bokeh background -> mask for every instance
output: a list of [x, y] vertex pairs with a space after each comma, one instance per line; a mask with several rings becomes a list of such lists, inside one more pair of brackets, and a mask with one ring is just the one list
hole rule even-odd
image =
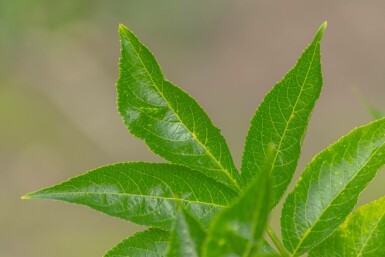
[[[82, 0], [51, 1], [47, 0], [0, 0], [0, 257], [87, 257], [100, 256], [126, 236], [141, 228], [120, 220], [111, 218], [84, 207], [49, 201], [21, 201], [20, 196], [25, 193], [54, 184], [93, 168], [114, 162], [134, 160], [159, 161], [142, 142], [128, 134], [116, 111], [115, 88], [119, 50], [117, 31], [118, 23], [123, 23], [132, 29], [155, 53], [167, 77], [196, 98], [222, 130], [234, 155], [235, 162], [238, 166], [250, 118], [263, 97], [295, 62], [322, 22], [327, 20], [329, 25], [322, 44], [324, 81], [323, 92], [311, 119], [297, 176], [313, 155], [355, 127], [367, 123], [371, 119], [353, 92], [354, 87], [376, 107], [385, 110], [385, 1], [339, 0], [310, 1], [306, 0], [278, 1], [265, 0], [243, 1], [217, 0], [204, 1], [168, 0], [118, 0], [114, 1]], [[385, 195], [385, 176], [380, 174], [360, 198], [361, 204]], [[271, 221], [277, 229], [279, 210], [275, 212]]]

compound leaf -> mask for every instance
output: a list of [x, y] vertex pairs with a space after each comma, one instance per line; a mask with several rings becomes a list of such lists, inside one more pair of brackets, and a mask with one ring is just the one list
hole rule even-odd
[[207, 226], [215, 214], [224, 207], [228, 206], [230, 202], [236, 195], [233, 191], [222, 184], [198, 172], [194, 172], [188, 168], [177, 164], [155, 163], [121, 163], [99, 168], [52, 187], [28, 194], [24, 198], [31, 199], [35, 198], [59, 200], [71, 203], [85, 205], [108, 215], [131, 221], [137, 224], [161, 228], [166, 230], [170, 230], [177, 211], [177, 205], [180, 204], [188, 210], [194, 217]]
[[215, 127], [208, 116], [193, 98], [165, 79], [157, 62], [153, 55], [137, 38], [129, 29], [121, 25], [119, 29], [121, 44], [121, 57], [119, 66], [120, 74], [117, 84], [118, 108], [120, 114], [129, 131], [138, 138], [143, 139], [153, 152], [172, 162], [185, 165], [194, 170], [202, 171], [207, 175], [235, 190], [240, 191], [238, 183], [240, 176], [234, 165], [227, 145], [219, 129]]
[[267, 158], [265, 151], [265, 147], [269, 142], [273, 142], [276, 146], [276, 154], [271, 171], [265, 171], [271, 173], [271, 186], [272, 196], [270, 205], [273, 207], [278, 203], [285, 192], [296, 169], [301, 150], [301, 146], [314, 105], [320, 94], [323, 81], [321, 69], [320, 42], [327, 24], [325, 22], [318, 31], [313, 41], [303, 53], [297, 63], [286, 75], [265, 97], [251, 121], [251, 125], [247, 135], [243, 154], [241, 170], [242, 179], [244, 184], [248, 183], [253, 177], [262, 172], [262, 167]]
[[333, 235], [327, 239], [317, 247], [310, 252], [310, 256], [314, 257], [318, 256], [339, 257], [354, 257], [358, 256], [363, 257], [372, 257], [385, 256], [385, 196], [383, 198], [361, 207], [347, 217], [344, 223], [340, 225]]
[[133, 257], [131, 256], [140, 257], [163, 257], [165, 253], [167, 248], [167, 244], [169, 233], [160, 229], [150, 228], [150, 229], [137, 233], [130, 237], [125, 239], [116, 246], [107, 252], [103, 257]]
[[295, 255], [303, 253], [310, 250], [331, 235], [334, 230], [343, 222], [356, 204], [358, 196], [375, 176], [377, 172], [385, 163], [385, 119], [381, 119], [362, 127], [357, 128], [317, 155], [306, 167], [295, 188], [286, 199], [281, 216], [281, 226], [284, 245]]
[[[263, 232], [266, 226], [269, 212], [269, 182], [270, 178], [268, 174], [259, 174], [249, 186], [248, 188], [232, 206], [220, 212], [213, 222], [209, 229], [208, 236], [203, 249], [203, 257], [230, 256], [251, 257], [258, 253], [258, 248], [262, 243], [262, 238]], [[271, 167], [272, 157], [265, 167], [268, 171]], [[276, 153], [269, 150], [267, 154], [271, 157]]]
[[185, 256], [194, 257], [200, 257], [203, 242], [206, 236], [206, 234], [201, 227], [201, 225], [188, 213], [182, 209], [180, 209], [177, 215], [173, 231], [171, 233], [168, 249], [166, 257], [187, 257]]

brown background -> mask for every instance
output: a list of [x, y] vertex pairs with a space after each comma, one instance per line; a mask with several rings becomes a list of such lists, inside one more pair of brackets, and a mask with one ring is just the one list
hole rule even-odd
[[[108, 217], [86, 208], [48, 201], [21, 201], [19, 196], [30, 191], [54, 184], [92, 168], [114, 162], [136, 160], [159, 161], [142, 142], [128, 134], [116, 112], [114, 83], [116, 79], [119, 48], [117, 33], [118, 23], [123, 23], [131, 28], [155, 53], [167, 77], [195, 97], [207, 111], [226, 137], [238, 166], [249, 121], [262, 98], [295, 62], [322, 22], [327, 20], [329, 24], [323, 41], [324, 89], [312, 117], [297, 176], [313, 155], [355, 127], [369, 122], [370, 118], [351, 89], [356, 87], [373, 105], [385, 111], [385, 1], [341, 0], [316, 1], [302, 0], [281, 1], [177, 0], [97, 1], [1, 0], [0, 8], [0, 257], [7, 257], [82, 257], [101, 256], [105, 251], [139, 228], [126, 222]], [[385, 177], [382, 173], [361, 197], [360, 204], [385, 195]], [[271, 219], [274, 227], [278, 228], [278, 210]]]

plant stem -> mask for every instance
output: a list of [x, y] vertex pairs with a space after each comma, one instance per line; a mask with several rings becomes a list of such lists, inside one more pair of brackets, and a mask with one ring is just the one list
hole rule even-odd
[[276, 247], [282, 256], [287, 257], [289, 256], [289, 254], [285, 248], [282, 244], [280, 240], [276, 234], [268, 224], [266, 227], [266, 231]]

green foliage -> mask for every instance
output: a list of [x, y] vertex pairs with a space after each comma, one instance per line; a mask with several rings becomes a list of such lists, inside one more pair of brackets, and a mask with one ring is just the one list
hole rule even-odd
[[197, 221], [184, 210], [182, 208], [178, 213], [176, 219], [173, 230], [169, 238], [169, 247], [167, 252], [166, 257], [185, 257], [183, 256], [199, 257], [202, 249], [203, 242], [206, 236], [206, 232], [202, 228], [198, 221]]
[[182, 164], [195, 170], [200, 171], [235, 190], [241, 191], [237, 181], [240, 177], [234, 165], [227, 145], [219, 129], [214, 126], [208, 116], [193, 98], [164, 78], [159, 66], [151, 52], [143, 45], [139, 41], [131, 31], [121, 24], [119, 31], [121, 43], [120, 76], [117, 83], [118, 109], [127, 127], [132, 134], [144, 140], [153, 152], [174, 163]]
[[320, 43], [326, 24], [319, 29], [314, 40], [304, 52], [294, 67], [287, 74], [265, 97], [251, 121], [251, 125], [246, 140], [242, 161], [241, 171], [243, 184], [247, 184], [254, 176], [262, 172], [262, 165], [268, 158], [265, 151], [265, 146], [271, 142], [275, 144], [277, 149], [271, 167], [271, 171], [265, 171], [271, 173], [272, 179], [271, 185], [272, 191], [271, 205], [275, 206], [279, 201], [285, 192], [289, 184], [296, 169], [301, 150], [301, 145], [305, 134], [309, 119], [315, 103], [318, 98], [321, 91], [322, 83], [320, 48]]
[[[120, 25], [121, 53], [117, 86], [118, 110], [129, 131], [147, 144], [152, 151], [171, 163], [151, 163], [135, 162], [114, 164], [96, 169], [57, 185], [25, 195], [25, 199], [51, 199], [84, 205], [111, 216], [121, 218], [150, 228], [126, 239], [106, 253], [105, 257], [132, 256], [155, 257], [194, 256], [198, 257], [233, 256], [245, 257], [266, 256], [299, 256], [307, 253], [311, 256], [385, 256], [385, 198], [375, 201], [352, 212], [360, 194], [385, 163], [385, 118], [356, 129], [321, 152], [308, 164], [293, 190], [285, 200], [281, 217], [282, 242], [268, 224], [268, 215], [281, 199], [291, 181], [300, 157], [302, 143], [311, 114], [322, 87], [320, 44], [327, 23], [323, 23], [313, 41], [305, 50], [294, 67], [285, 76], [266, 96], [252, 119], [245, 145], [240, 173], [236, 169], [224, 138], [197, 102], [189, 95], [165, 79], [157, 62], [153, 55], [128, 28]], [[273, 248], [264, 235], [269, 235]]]
[[293, 192], [287, 197], [282, 212], [281, 220], [283, 240], [286, 247], [294, 253], [305, 253], [325, 239], [341, 224], [352, 210], [356, 203], [359, 195], [374, 177], [379, 169], [385, 164], [385, 118], [354, 130], [320, 153], [308, 164], [300, 178]]
[[124, 240], [112, 249], [105, 254], [105, 257], [126, 257], [135, 256], [158, 257], [162, 257], [166, 251], [168, 238], [169, 238], [169, 233], [159, 229], [151, 228], [142, 232], [139, 232], [128, 238]]
[[353, 256], [370, 256], [372, 257], [385, 256], [385, 197], [382, 198], [371, 203], [361, 207], [348, 216], [344, 223], [327, 239], [316, 248], [310, 252], [310, 256]]
[[[202, 256], [208, 257], [225, 256], [253, 256], [258, 253], [258, 248], [262, 238], [263, 232], [266, 226], [269, 211], [268, 207], [270, 198], [269, 197], [270, 192], [269, 187], [270, 177], [269, 173], [261, 174], [251, 184], [239, 198], [236, 202], [226, 209], [221, 212], [214, 221], [208, 233], [208, 237], [206, 241], [203, 250]], [[268, 160], [266, 166], [263, 170], [270, 171], [275, 152], [268, 147], [267, 151]]]

